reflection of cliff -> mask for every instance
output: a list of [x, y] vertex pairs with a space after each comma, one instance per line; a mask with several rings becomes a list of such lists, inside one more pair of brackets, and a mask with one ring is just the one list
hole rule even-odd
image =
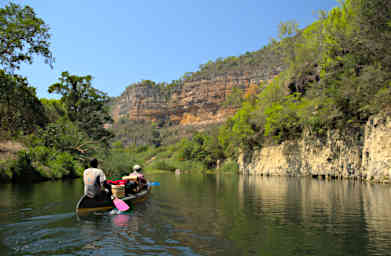
[[[360, 183], [356, 181], [333, 181], [304, 178], [242, 176], [239, 181], [239, 196], [240, 204], [252, 208], [248, 210], [268, 222], [287, 227], [291, 226], [304, 231], [297, 231], [297, 236], [303, 236], [304, 241], [309, 233], [308, 239], [315, 240], [319, 238], [319, 246], [327, 248], [331, 241], [336, 249], [346, 247], [345, 240], [355, 240], [356, 247], [352, 250], [363, 250], [362, 253], [373, 248], [390, 248], [382, 241], [391, 241], [391, 225], [389, 221], [391, 214], [391, 207], [389, 203], [391, 199], [391, 187]], [[349, 234], [349, 238], [341, 237], [341, 235]], [[335, 237], [340, 237], [336, 241]]]
[[[276, 177], [271, 178], [255, 176], [242, 176], [239, 183], [239, 187], [246, 188], [250, 191], [250, 197], [254, 199], [256, 209], [261, 209], [262, 214], [281, 218], [280, 221], [288, 223], [301, 223], [311, 225], [317, 225], [326, 227], [328, 223], [337, 222], [345, 222], [347, 217], [356, 218], [364, 217], [360, 215], [352, 215], [351, 212], [357, 212], [357, 209], [363, 208], [362, 201], [363, 194], [371, 195], [360, 183], [352, 181], [327, 181], [308, 178], [298, 179], [299, 178]], [[245, 200], [248, 196], [244, 197], [239, 195], [240, 200]], [[243, 189], [240, 189], [239, 194], [243, 193]], [[319, 218], [323, 221], [319, 222]]]
[[[387, 186], [383, 186], [370, 184], [366, 184], [364, 189], [362, 189], [366, 192], [362, 194], [362, 202], [363, 212], [365, 216], [367, 224], [367, 229], [370, 231], [374, 231], [368, 234], [370, 242], [370, 246], [376, 248], [380, 246], [379, 241], [391, 241], [391, 225], [390, 221], [383, 222], [390, 219], [391, 207], [391, 189]], [[389, 254], [389, 251], [385, 251], [383, 255]]]

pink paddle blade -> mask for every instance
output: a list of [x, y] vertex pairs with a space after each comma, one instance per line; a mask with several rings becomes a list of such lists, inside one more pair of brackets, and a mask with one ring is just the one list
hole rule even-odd
[[126, 211], [130, 208], [125, 202], [120, 199], [117, 198], [113, 200], [113, 202], [116, 208], [120, 211]]

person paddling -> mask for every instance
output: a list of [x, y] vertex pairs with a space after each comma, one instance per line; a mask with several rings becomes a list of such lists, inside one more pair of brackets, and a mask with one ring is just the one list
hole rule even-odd
[[90, 168], [86, 169], [83, 174], [84, 188], [84, 195], [91, 198], [105, 198], [110, 195], [110, 191], [105, 191], [106, 180], [106, 176], [103, 171], [104, 170], [98, 169], [98, 160], [94, 158], [90, 162]]

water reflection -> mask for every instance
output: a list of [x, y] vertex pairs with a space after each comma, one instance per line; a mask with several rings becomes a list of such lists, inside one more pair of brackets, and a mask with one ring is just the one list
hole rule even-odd
[[[291, 234], [297, 237], [288, 237], [288, 239], [300, 244], [303, 248], [308, 247], [312, 252], [331, 251], [333, 255], [343, 255], [347, 250], [355, 255], [368, 255], [391, 251], [391, 224], [388, 220], [391, 216], [391, 207], [389, 203], [391, 198], [391, 190], [389, 186], [383, 185], [362, 184], [356, 181], [326, 180], [317, 180], [309, 178], [300, 178], [302, 179], [283, 177], [248, 177], [240, 176], [239, 181], [239, 199], [242, 207], [250, 207], [252, 213], [262, 216], [272, 223], [289, 230], [293, 226]], [[286, 240], [281, 242], [287, 246], [291, 247]], [[331, 242], [333, 250], [329, 248]], [[306, 239], [311, 242], [307, 244]], [[297, 238], [301, 236], [302, 240]]]
[[49, 255], [58, 254], [81, 255], [264, 255], [387, 255], [391, 250], [391, 224], [389, 220], [391, 216], [391, 186], [364, 184], [352, 181], [318, 180], [308, 178], [260, 177], [250, 177], [219, 173], [215, 175], [162, 173], [151, 177], [154, 181], [160, 182], [160, 186], [154, 186], [150, 199], [133, 207], [130, 211], [125, 213], [111, 212], [98, 212], [83, 216], [75, 215], [74, 208], [83, 191], [81, 181], [40, 183], [24, 188], [12, 184], [0, 187], [0, 195], [6, 199], [0, 202], [3, 208], [0, 212], [0, 255]]
[[130, 216], [125, 214], [120, 214], [113, 217], [113, 224], [118, 227], [128, 227], [129, 225], [130, 220]]

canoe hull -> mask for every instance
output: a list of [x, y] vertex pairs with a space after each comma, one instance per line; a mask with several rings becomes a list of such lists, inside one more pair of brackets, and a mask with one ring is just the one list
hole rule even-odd
[[[79, 213], [95, 211], [106, 211], [115, 208], [115, 206], [112, 200], [98, 200], [94, 198], [90, 198], [84, 195], [83, 195], [78, 202], [76, 206], [76, 212]], [[152, 187], [148, 185], [147, 188], [135, 194], [128, 195], [125, 197], [120, 199], [122, 200], [128, 204], [133, 204], [138, 203], [143, 201], [147, 198], [151, 191]]]

